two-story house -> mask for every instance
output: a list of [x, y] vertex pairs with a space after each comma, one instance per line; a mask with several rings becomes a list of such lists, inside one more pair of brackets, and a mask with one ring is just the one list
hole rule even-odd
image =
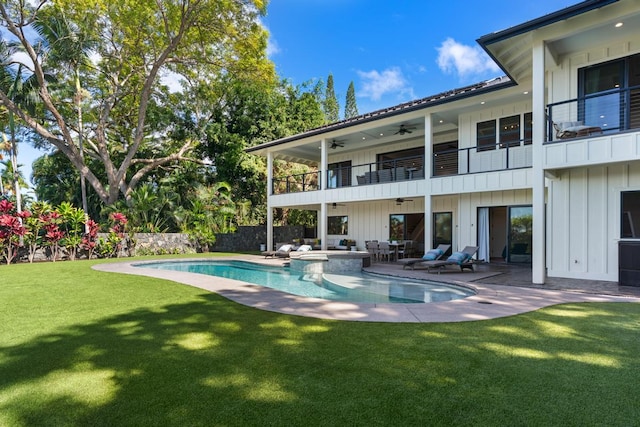
[[[268, 246], [273, 246], [272, 220], [274, 208], [294, 208], [318, 211], [318, 236], [324, 249], [332, 240], [353, 239], [361, 250], [367, 240], [412, 240], [420, 242], [423, 250], [448, 241], [455, 249], [470, 245], [479, 246], [478, 259], [531, 263], [533, 283], [544, 283], [546, 276], [613, 281], [638, 283], [633, 272], [619, 267], [635, 257], [634, 239], [640, 237], [640, 0], [588, 0], [511, 28], [481, 37], [478, 42], [503, 70], [506, 76], [333, 123], [304, 133], [252, 147], [248, 152], [267, 157], [268, 170]], [[313, 173], [289, 177], [272, 176], [275, 158], [313, 166]]]

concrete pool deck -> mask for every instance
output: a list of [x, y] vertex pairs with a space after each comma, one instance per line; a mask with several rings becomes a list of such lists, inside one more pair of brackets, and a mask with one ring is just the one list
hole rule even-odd
[[[340, 302], [292, 295], [268, 288], [230, 279], [184, 272], [137, 267], [132, 265], [155, 261], [142, 261], [138, 260], [94, 265], [94, 269], [105, 272], [131, 274], [159, 278], [185, 284], [216, 293], [235, 302], [258, 309], [280, 313], [324, 319], [375, 322], [453, 322], [483, 320], [515, 315], [562, 303], [593, 302], [631, 302], [640, 303], [640, 290], [631, 289], [623, 291], [573, 290], [518, 286], [491, 283], [487, 282], [506, 280], [501, 273], [490, 269], [461, 273], [455, 272], [439, 274], [428, 273], [423, 270], [404, 270], [396, 264], [377, 263], [365, 270], [400, 277], [413, 278], [457, 284], [472, 288], [478, 294], [462, 299], [443, 302], [407, 304], [385, 303], [381, 304]], [[191, 260], [243, 260], [272, 266], [283, 265], [287, 261], [280, 259], [265, 259], [259, 256], [240, 255], [229, 257], [196, 258]], [[177, 259], [174, 261], [188, 261], [192, 259]]]

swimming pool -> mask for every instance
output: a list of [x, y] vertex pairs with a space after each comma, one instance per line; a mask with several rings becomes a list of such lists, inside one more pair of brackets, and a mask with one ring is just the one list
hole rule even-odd
[[176, 261], [133, 264], [138, 267], [162, 269], [202, 274], [233, 279], [278, 290], [295, 295], [338, 301], [368, 303], [422, 303], [448, 301], [467, 297], [475, 294], [471, 289], [437, 282], [422, 281], [364, 273], [342, 274], [312, 274], [291, 272], [288, 268], [267, 266], [244, 261]]

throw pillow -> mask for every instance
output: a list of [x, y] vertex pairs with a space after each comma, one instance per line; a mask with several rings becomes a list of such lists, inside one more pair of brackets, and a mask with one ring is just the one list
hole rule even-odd
[[431, 260], [435, 260], [442, 255], [442, 251], [438, 249], [434, 249], [432, 250], [431, 250], [426, 253], [425, 254], [422, 259], [430, 261]]
[[449, 262], [453, 262], [459, 265], [461, 265], [470, 259], [470, 256], [462, 252], [455, 252], [446, 260]]

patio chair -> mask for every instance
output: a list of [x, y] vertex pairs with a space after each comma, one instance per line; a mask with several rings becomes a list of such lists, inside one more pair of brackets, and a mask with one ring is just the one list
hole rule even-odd
[[390, 169], [382, 169], [378, 171], [378, 178], [379, 182], [383, 183], [386, 182], [391, 182], [392, 180], [392, 170]]
[[556, 139], [565, 139], [574, 138], [580, 136], [588, 136], [594, 133], [599, 134], [603, 133], [601, 127], [584, 125], [582, 121], [575, 121], [573, 122], [554, 122], [553, 125], [556, 132]]
[[378, 181], [378, 176], [377, 171], [367, 171], [369, 172], [365, 172], [365, 182], [366, 184], [377, 183]]
[[367, 241], [365, 243], [367, 251], [370, 255], [371, 258], [375, 261], [377, 261], [379, 252], [378, 243], [377, 241]]
[[381, 259], [386, 259], [387, 263], [390, 259], [391, 254], [389, 242], [385, 241], [383, 241], [378, 243], [378, 258]]
[[409, 267], [412, 269], [426, 262], [440, 260], [444, 255], [452, 246], [448, 244], [440, 244], [439, 246], [425, 253], [422, 258], [405, 258], [397, 261], [403, 265], [403, 269]]
[[478, 250], [478, 246], [468, 246], [459, 252], [455, 252], [445, 260], [425, 261], [422, 265], [426, 266], [429, 273], [433, 268], [438, 269], [438, 275], [447, 265], [455, 265], [459, 266], [462, 272], [466, 268], [474, 271], [474, 266], [472, 258]]
[[413, 244], [414, 242], [410, 240], [406, 240], [404, 241], [403, 241], [402, 245], [398, 246], [397, 252], [398, 260], [407, 258], [408, 257], [412, 254], [413, 250]]
[[262, 255], [266, 258], [270, 258], [268, 257], [275, 258], [273, 257], [280, 258], [288, 258], [290, 255], [291, 250], [293, 249], [293, 245], [289, 244], [284, 244], [280, 246], [279, 246], [277, 250], [273, 251], [268, 251], [262, 252]]

